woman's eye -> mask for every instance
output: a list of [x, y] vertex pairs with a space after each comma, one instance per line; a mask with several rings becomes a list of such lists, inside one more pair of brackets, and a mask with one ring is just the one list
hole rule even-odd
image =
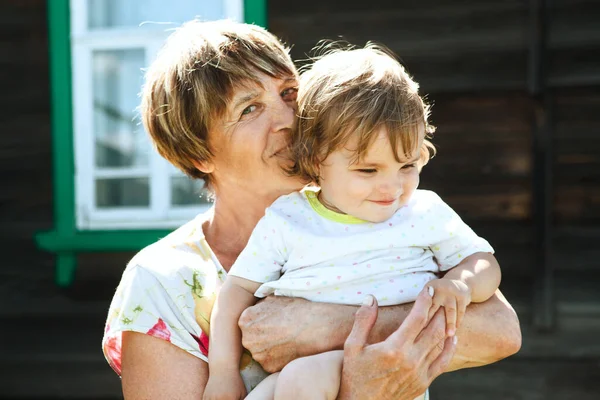
[[293, 87], [286, 89], [281, 93], [281, 97], [286, 101], [295, 101], [297, 98], [298, 88], [294, 87]]
[[257, 107], [256, 105], [250, 105], [243, 110], [241, 114], [243, 116], [249, 114], [254, 111]]

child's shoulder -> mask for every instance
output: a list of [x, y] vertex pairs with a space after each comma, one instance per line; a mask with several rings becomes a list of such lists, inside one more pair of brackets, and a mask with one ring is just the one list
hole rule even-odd
[[453, 217], [455, 213], [449, 205], [436, 193], [432, 191], [418, 189], [412, 196], [403, 214], [421, 218], [432, 218], [441, 220], [445, 218]]
[[450, 207], [443, 201], [437, 193], [429, 190], [417, 189], [413, 194], [407, 205], [399, 210], [403, 210], [402, 215], [422, 216], [442, 213], [443, 214], [447, 212]]
[[285, 195], [281, 196], [274, 201], [268, 209], [275, 209], [283, 207], [293, 207], [302, 203], [306, 198], [303, 192], [296, 191]]
[[409, 206], [421, 208], [441, 204], [445, 204], [438, 194], [434, 192], [429, 190], [417, 189], [411, 197], [409, 204]]
[[305, 208], [308, 204], [307, 195], [302, 191], [300, 192], [294, 192], [281, 196], [274, 201], [266, 210], [266, 215], [288, 215], [292, 213], [299, 212]]

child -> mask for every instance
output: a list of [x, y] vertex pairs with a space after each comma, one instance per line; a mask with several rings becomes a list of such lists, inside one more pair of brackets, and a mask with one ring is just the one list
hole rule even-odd
[[[299, 97], [299, 120], [291, 145], [295, 164], [290, 170], [319, 186], [283, 196], [272, 204], [254, 230], [246, 247], [231, 269], [212, 312], [209, 360], [210, 376], [204, 398], [242, 398], [245, 394], [237, 366], [242, 353], [241, 337], [237, 322], [244, 309], [254, 304], [258, 297], [272, 295], [300, 297], [313, 301], [359, 305], [368, 293], [374, 295], [382, 306], [412, 302], [424, 287], [434, 294], [430, 316], [444, 306], [448, 336], [453, 336], [469, 303], [485, 301], [494, 294], [500, 282], [500, 270], [488, 242], [479, 237], [433, 191], [417, 190], [420, 169], [428, 162], [433, 147], [425, 137], [434, 130], [427, 122], [429, 111], [418, 93], [418, 86], [395, 59], [384, 51], [373, 46], [364, 49], [339, 51], [323, 56], [301, 78]], [[248, 399], [336, 399], [339, 387], [343, 351], [334, 351], [296, 360], [264, 381], [249, 395]]]

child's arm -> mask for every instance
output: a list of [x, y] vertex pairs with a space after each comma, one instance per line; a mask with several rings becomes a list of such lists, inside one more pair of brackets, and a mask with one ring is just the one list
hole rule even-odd
[[242, 353], [241, 334], [238, 323], [241, 314], [248, 307], [256, 303], [254, 293], [261, 284], [238, 277], [229, 275], [226, 280], [217, 297], [211, 316], [209, 351], [209, 378], [204, 395], [204, 400], [219, 398], [223, 392], [231, 393], [233, 398], [244, 398], [246, 394], [245, 388], [239, 372], [239, 364]]
[[499, 286], [501, 278], [501, 274], [500, 267], [495, 257], [490, 253], [479, 252], [467, 257], [459, 264], [450, 270], [444, 275], [443, 279], [457, 280], [466, 284], [470, 291], [471, 302], [478, 303], [488, 300], [495, 292]]
[[441, 306], [445, 309], [447, 328], [447, 335], [452, 336], [461, 322], [467, 307], [471, 302], [478, 303], [488, 300], [499, 287], [501, 276], [500, 267], [494, 256], [490, 253], [478, 252], [467, 257], [459, 264], [447, 272], [442, 279], [430, 281], [427, 285], [433, 289], [433, 305], [430, 311], [430, 318]]

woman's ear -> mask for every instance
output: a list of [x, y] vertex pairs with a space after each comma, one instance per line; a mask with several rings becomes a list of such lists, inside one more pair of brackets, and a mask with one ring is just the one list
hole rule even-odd
[[213, 172], [215, 168], [213, 163], [209, 161], [198, 161], [194, 160], [196, 161], [192, 161], [192, 163], [196, 169], [206, 174], [209, 174]]

